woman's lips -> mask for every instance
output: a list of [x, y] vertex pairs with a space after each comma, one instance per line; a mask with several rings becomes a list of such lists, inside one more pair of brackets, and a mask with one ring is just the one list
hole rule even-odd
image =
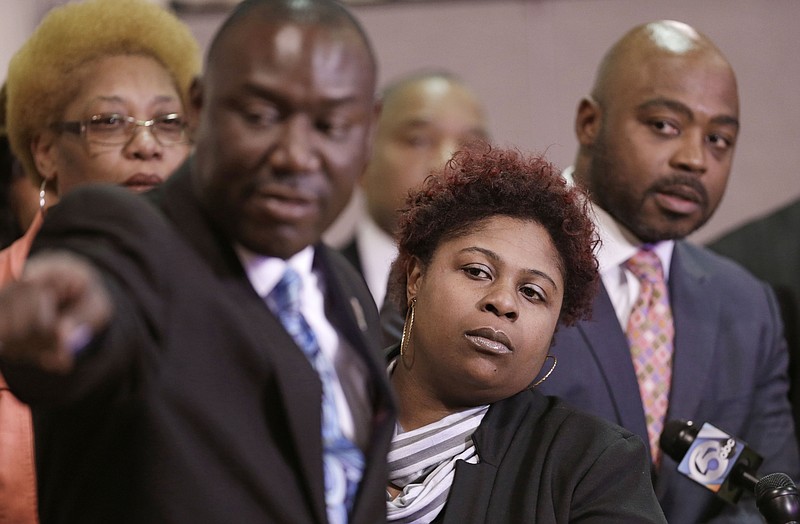
[[153, 174], [147, 174], [137, 173], [126, 179], [122, 185], [130, 190], [141, 192], [149, 190], [162, 183], [163, 179], [159, 175]]
[[505, 333], [491, 328], [479, 328], [465, 333], [465, 337], [475, 346], [481, 351], [493, 354], [506, 354], [514, 351], [513, 345]]

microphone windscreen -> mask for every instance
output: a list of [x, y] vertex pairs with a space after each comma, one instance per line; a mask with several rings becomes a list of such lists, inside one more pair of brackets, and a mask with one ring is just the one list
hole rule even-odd
[[766, 475], [757, 482], [754, 489], [756, 497], [756, 503], [760, 512], [767, 522], [771, 524], [796, 524], [800, 519], [800, 493], [791, 478], [784, 473], [777, 472]]
[[680, 462], [687, 452], [697, 435], [698, 430], [691, 421], [675, 419], [665, 422], [663, 430], [659, 440], [662, 451], [675, 461]]
[[767, 494], [775, 490], [781, 490], [785, 488], [792, 488], [796, 486], [793, 481], [787, 474], [778, 472], [765, 475], [757, 482], [755, 489], [756, 500], [762, 499]]

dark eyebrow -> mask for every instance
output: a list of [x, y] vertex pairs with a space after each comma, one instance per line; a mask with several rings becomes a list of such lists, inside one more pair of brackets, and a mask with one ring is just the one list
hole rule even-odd
[[[282, 93], [272, 87], [259, 84], [248, 83], [243, 86], [243, 90], [247, 95], [256, 97], [269, 102], [273, 102], [280, 106], [291, 106], [290, 98], [284, 93]], [[346, 94], [348, 95], [337, 97], [330, 97], [317, 101], [324, 110], [328, 110], [343, 106], [352, 105], [360, 105], [362, 101], [360, 97], [356, 94]], [[234, 102], [241, 102], [240, 97], [234, 94], [231, 98]]]
[[[125, 103], [127, 99], [114, 95], [108, 96], [100, 95], [91, 101], [99, 101], [119, 103]], [[165, 102], [169, 102], [173, 101], [178, 100], [178, 96], [166, 95], [159, 95], [154, 97], [153, 101], [158, 103]]]
[[[680, 113], [690, 120], [694, 120], [694, 115], [690, 108], [681, 102], [663, 98], [657, 98], [645, 102], [639, 105], [637, 109], [641, 111], [653, 108], [665, 108], [675, 112]], [[738, 129], [740, 125], [739, 121], [736, 117], [728, 115], [720, 115], [712, 118], [712, 123], [723, 125], [730, 125]]]
[[[501, 262], [501, 257], [496, 253], [490, 250], [480, 247], [474, 246], [460, 250], [463, 252], [478, 252], [484, 255], [488, 258], [496, 262]], [[558, 290], [558, 287], [554, 280], [546, 273], [540, 270], [534, 269], [526, 269], [525, 273], [543, 278], [551, 283], [555, 290]]]

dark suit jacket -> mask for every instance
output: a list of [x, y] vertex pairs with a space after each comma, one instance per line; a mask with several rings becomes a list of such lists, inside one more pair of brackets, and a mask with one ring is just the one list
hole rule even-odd
[[[668, 419], [687, 419], [699, 423], [708, 422], [744, 440], [765, 458], [760, 473], [782, 471], [797, 479], [800, 472], [800, 463], [788, 399], [787, 352], [777, 305], [771, 289], [731, 262], [702, 248], [680, 241], [675, 244], [669, 279], [669, 289], [676, 331]], [[648, 443], [644, 415], [628, 343], [604, 288], [595, 300], [592, 319], [558, 331], [552, 351], [558, 358], [558, 368], [540, 388], [546, 394], [557, 395], [579, 407], [629, 429]], [[655, 490], [668, 521], [677, 524], [702, 522], [717, 517], [723, 522], [761, 522], [752, 497], [743, 498], [737, 506], [728, 506], [709, 491], [677, 473], [675, 461], [665, 456], [655, 482]]]
[[443, 524], [530, 523], [544, 524], [577, 522], [588, 523], [666, 523], [653, 491], [649, 469], [649, 460], [641, 439], [622, 428], [575, 410], [558, 399], [527, 390], [507, 399], [493, 404], [473, 436], [480, 462], [473, 465], [462, 461], [457, 462], [454, 480], [445, 507], [434, 522]]
[[[15, 393], [34, 407], [42, 523], [268, 523], [325, 523], [320, 416], [321, 383], [309, 362], [251, 286], [231, 246], [209, 223], [193, 194], [188, 162], [153, 196], [157, 206], [120, 188], [94, 186], [74, 191], [50, 213], [34, 249], [64, 248], [89, 258], [102, 272], [117, 308], [110, 328], [81, 353], [75, 371], [63, 377], [44, 375], [22, 366], [3, 365], [3, 371]], [[386, 455], [393, 428], [393, 408], [380, 349], [380, 332], [374, 303], [358, 275], [337, 253], [319, 244], [314, 263], [325, 275], [328, 317], [366, 363], [373, 411], [366, 467], [352, 522], [368, 524], [385, 520]]]
[[790, 396], [794, 413], [795, 429], [800, 428], [800, 199], [762, 218], [749, 223], [713, 242], [708, 246], [714, 251], [731, 258], [742, 265], [757, 277], [769, 283], [775, 291], [781, 309], [790, 355]]
[[353, 266], [363, 277], [363, 270], [358, 252], [358, 247], [357, 240], [354, 238], [344, 246], [339, 249], [339, 251]]

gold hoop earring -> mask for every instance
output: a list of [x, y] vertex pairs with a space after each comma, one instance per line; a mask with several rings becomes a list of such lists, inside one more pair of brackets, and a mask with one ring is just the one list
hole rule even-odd
[[555, 355], [548, 354], [545, 358], [545, 362], [549, 358], [553, 358], [553, 363], [550, 369], [544, 376], [529, 387], [530, 390], [538, 386], [546, 380], [552, 373], [556, 367], [558, 361]]
[[407, 311], [401, 338], [400, 349], [400, 358], [405, 368], [410, 369], [413, 364], [413, 357], [412, 360], [411, 365], [407, 364], [405, 358], [415, 317], [415, 310], [416, 298], [412, 298]]
[[46, 207], [46, 189], [47, 179], [44, 179], [41, 184], [39, 190], [39, 208], [41, 213], [44, 214], [46, 210], [45, 205]]

